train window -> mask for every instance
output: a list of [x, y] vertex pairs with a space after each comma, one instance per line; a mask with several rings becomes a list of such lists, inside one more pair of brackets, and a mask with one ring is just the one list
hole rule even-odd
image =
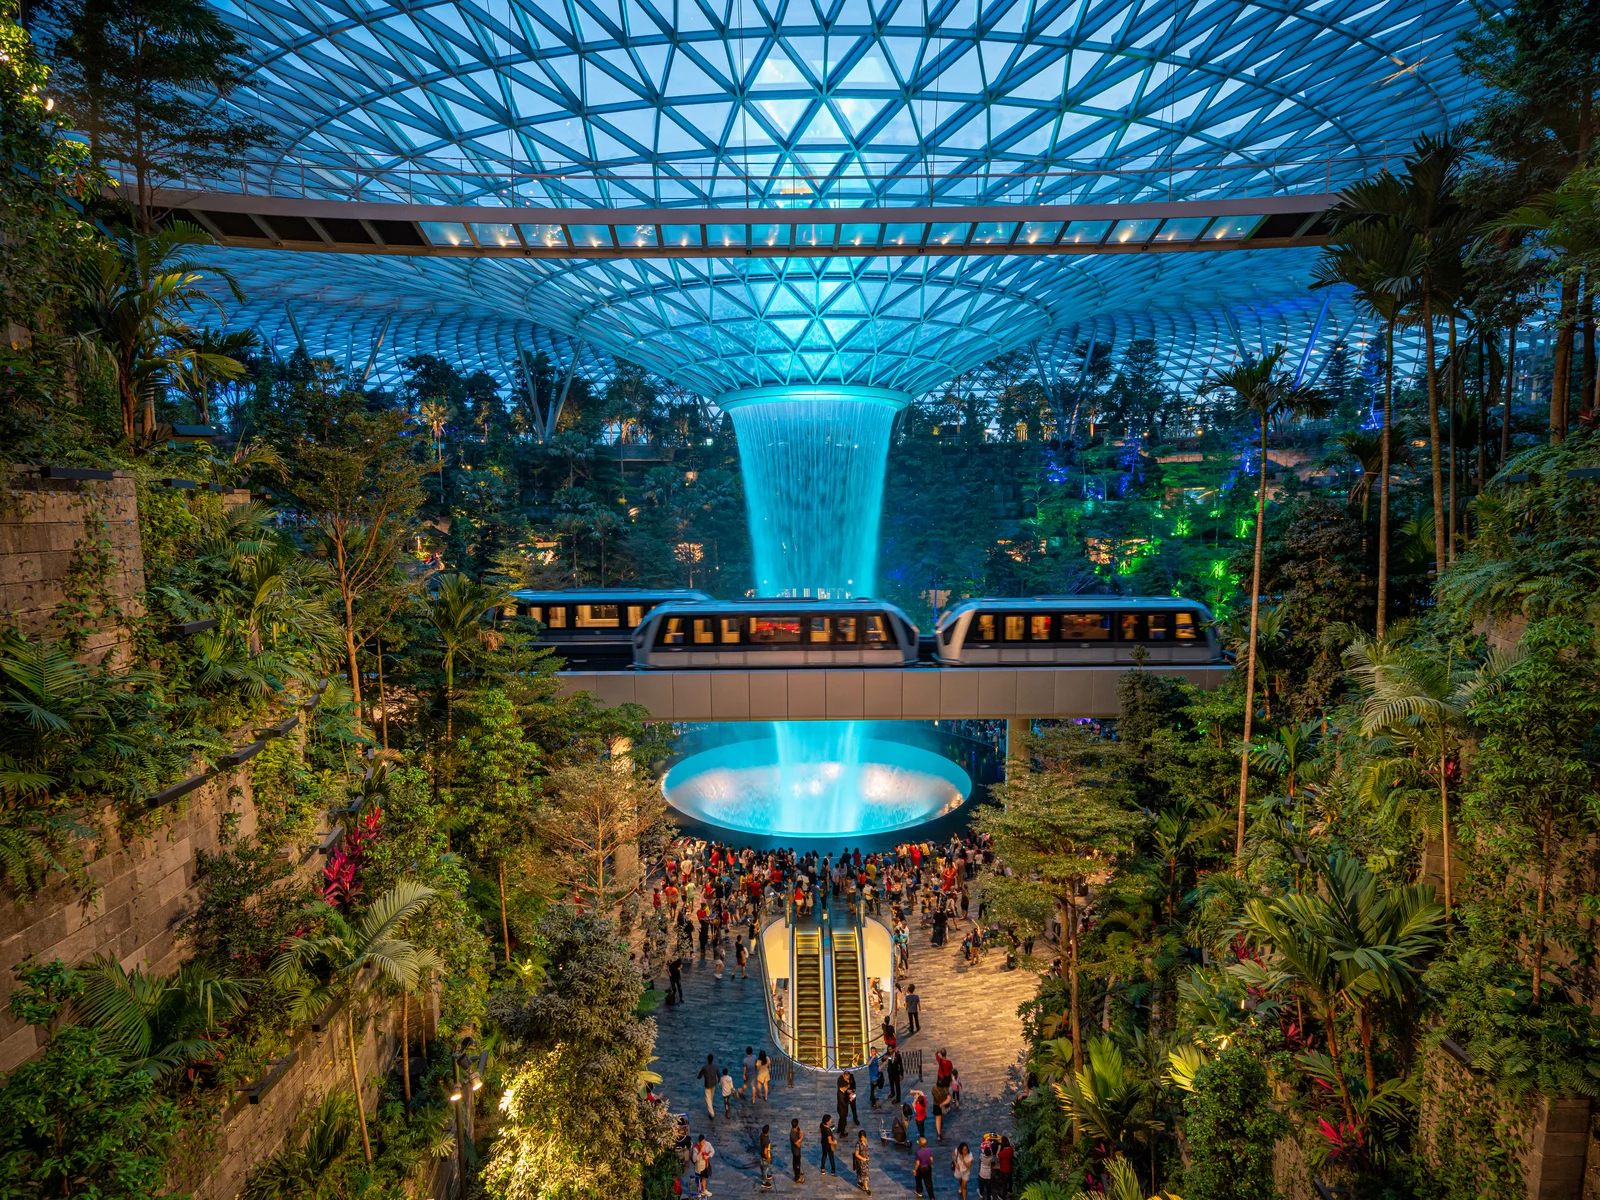
[[588, 604], [576, 605], [576, 628], [620, 628], [620, 614], [618, 605]]
[[1030, 639], [1036, 641], [1050, 641], [1051, 635], [1052, 616], [1048, 615], [1035, 614], [1030, 616]]
[[536, 622], [543, 623], [544, 619], [544, 610], [542, 606], [531, 606], [525, 610], [525, 615]]
[[1172, 641], [1172, 613], [1152, 613], [1147, 616], [1148, 641]]
[[864, 642], [868, 645], [887, 645], [891, 640], [886, 619], [882, 614], [870, 614], [863, 618], [865, 629]]
[[721, 629], [721, 643], [725, 645], [737, 644], [741, 642], [743, 618], [739, 617], [724, 617], [719, 618]]
[[565, 629], [568, 625], [568, 607], [560, 605], [553, 605], [548, 608], [548, 615], [547, 626], [551, 629]]
[[1144, 641], [1144, 614], [1132, 613], [1123, 613], [1120, 622], [1121, 629], [1120, 640], [1125, 641]]
[[808, 619], [809, 636], [807, 640], [813, 644], [828, 644], [831, 640], [831, 622], [829, 618], [823, 617], [813, 617]]
[[647, 610], [645, 606], [635, 605], [631, 605], [627, 607], [627, 628], [636, 628], [642, 621], [644, 615]]
[[1004, 618], [1005, 641], [1024, 641], [1025, 616], [1018, 614], [1006, 614]]
[[1109, 615], [1097, 613], [1062, 613], [1060, 617], [1059, 631], [1060, 641], [1084, 641], [1111, 640], [1111, 621]]
[[996, 621], [995, 614], [979, 614], [976, 621], [977, 629], [977, 640], [983, 642], [992, 642], [996, 640]]
[[1199, 624], [1196, 613], [1189, 612], [1178, 612], [1176, 616], [1176, 640], [1196, 640], [1200, 638]]
[[688, 622], [686, 618], [678, 617], [667, 617], [661, 624], [658, 639], [658, 645], [666, 646], [681, 645], [685, 640], [685, 632]]
[[854, 645], [857, 641], [857, 618], [853, 616], [841, 616], [836, 619], [834, 640], [836, 644]]
[[801, 619], [797, 617], [751, 617], [750, 640], [753, 645], [793, 644], [801, 642]]
[[695, 618], [694, 623], [694, 643], [699, 644], [713, 644], [716, 639], [716, 618]]

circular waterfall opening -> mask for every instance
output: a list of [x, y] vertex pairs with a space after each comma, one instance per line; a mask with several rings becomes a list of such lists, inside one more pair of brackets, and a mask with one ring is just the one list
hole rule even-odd
[[[825, 836], [879, 833], [917, 825], [952, 812], [966, 800], [973, 785], [966, 771], [937, 753], [899, 742], [867, 738], [854, 742], [819, 728], [814, 734], [791, 726], [779, 736], [738, 741], [689, 755], [671, 768], [662, 784], [668, 804], [692, 818], [747, 833]], [[797, 739], [811, 745], [782, 744]]]

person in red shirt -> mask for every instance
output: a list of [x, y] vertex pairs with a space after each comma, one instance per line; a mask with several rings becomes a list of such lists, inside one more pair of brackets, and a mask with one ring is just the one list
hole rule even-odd
[[995, 1171], [1000, 1195], [1009, 1197], [1011, 1185], [1015, 1153], [1008, 1136], [1002, 1136], [1000, 1148], [996, 1156]]
[[656, 888], [653, 892], [652, 904], [655, 911], [659, 913], [663, 903], [661, 891]]

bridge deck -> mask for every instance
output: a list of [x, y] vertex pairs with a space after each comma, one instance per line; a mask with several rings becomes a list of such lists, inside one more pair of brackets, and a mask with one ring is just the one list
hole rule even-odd
[[[902, 669], [831, 669], [676, 671], [569, 671], [561, 674], [567, 693], [586, 689], [607, 705], [634, 703], [644, 706], [652, 719], [675, 721], [747, 721], [853, 719], [900, 720], [1039, 718], [1115, 718], [1119, 713], [1116, 685], [1128, 667], [918, 667]], [[1145, 668], [1161, 675], [1182, 678], [1207, 691], [1219, 687], [1229, 669], [1226, 665], [1172, 666], [1151, 663]]]

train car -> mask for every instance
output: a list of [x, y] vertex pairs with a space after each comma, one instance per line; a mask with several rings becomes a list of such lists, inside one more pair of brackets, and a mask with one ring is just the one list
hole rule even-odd
[[631, 650], [633, 634], [658, 606], [669, 603], [710, 601], [710, 595], [693, 589], [579, 588], [547, 591], [519, 590], [510, 593], [515, 601], [515, 611], [507, 610], [507, 615], [524, 615], [542, 624], [539, 641], [569, 648], [596, 651], [610, 649], [626, 654]]
[[918, 630], [900, 609], [885, 602], [867, 599], [824, 601], [797, 599], [757, 599], [664, 604], [655, 609], [634, 634], [634, 665], [650, 669], [695, 668], [779, 668], [845, 666], [903, 667], [917, 663]]
[[940, 618], [935, 631], [935, 660], [944, 665], [1116, 665], [1133, 663], [1135, 650], [1142, 648], [1151, 664], [1206, 664], [1222, 659], [1210, 612], [1204, 604], [1180, 598], [1138, 598], [1103, 596], [1047, 596], [1043, 597], [968, 600], [952, 607]]

